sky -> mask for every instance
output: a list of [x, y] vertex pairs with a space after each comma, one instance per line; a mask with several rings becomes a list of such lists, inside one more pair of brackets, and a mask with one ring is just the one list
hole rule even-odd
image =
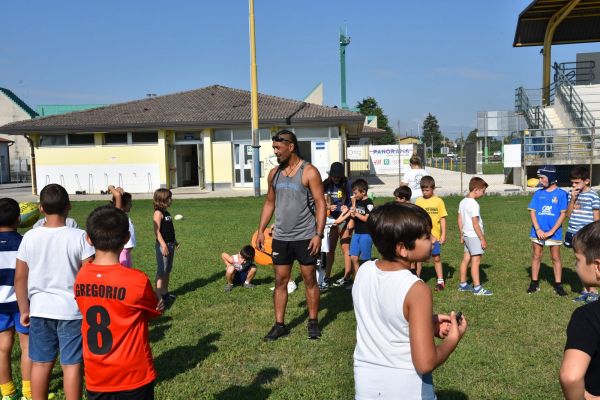
[[[255, 0], [255, 19], [259, 92], [302, 101], [320, 81], [324, 84], [324, 105], [340, 105], [339, 29], [343, 26], [352, 40], [346, 52], [348, 105], [354, 106], [365, 97], [374, 97], [387, 115], [395, 133], [416, 135], [428, 112], [436, 116], [444, 135], [453, 138], [476, 127], [477, 111], [514, 109], [514, 90], [520, 86], [532, 89], [542, 87], [542, 58], [539, 47], [512, 48], [518, 15], [532, 0], [463, 0], [459, 1], [355, 0]], [[149, 93], [160, 95], [195, 89], [216, 84], [250, 91], [248, 0], [181, 0], [159, 1], [151, 0], [53, 1], [0, 1], [0, 87], [8, 88], [33, 108], [43, 104], [109, 104], [144, 98]], [[576, 53], [600, 51], [600, 44], [553, 46], [552, 61], [575, 61]]]

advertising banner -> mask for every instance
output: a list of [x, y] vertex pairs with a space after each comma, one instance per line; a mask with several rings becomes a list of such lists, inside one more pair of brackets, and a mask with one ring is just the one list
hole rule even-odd
[[413, 152], [413, 145], [378, 145], [369, 147], [369, 154], [372, 168], [371, 172], [377, 175], [397, 175], [401, 172], [404, 173], [409, 167], [409, 160]]

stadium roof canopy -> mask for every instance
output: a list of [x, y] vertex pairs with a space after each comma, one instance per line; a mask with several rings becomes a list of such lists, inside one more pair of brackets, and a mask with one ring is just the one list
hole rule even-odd
[[600, 0], [535, 0], [519, 15], [518, 23], [513, 44], [514, 47], [529, 46], [543, 46], [547, 27], [551, 18], [562, 9], [572, 3], [577, 3], [572, 10], [556, 28], [551, 44], [565, 44], [595, 42], [600, 41]]

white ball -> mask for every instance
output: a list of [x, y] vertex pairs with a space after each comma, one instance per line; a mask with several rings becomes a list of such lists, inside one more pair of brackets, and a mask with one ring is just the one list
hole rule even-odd
[[184, 215], [178, 214], [174, 216], [174, 219], [177, 220], [183, 220], [184, 217], [182, 216]]

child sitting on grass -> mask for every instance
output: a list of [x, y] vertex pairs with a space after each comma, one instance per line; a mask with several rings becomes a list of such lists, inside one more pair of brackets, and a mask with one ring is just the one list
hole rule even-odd
[[[600, 302], [595, 301], [576, 309], [573, 313], [567, 329], [567, 337], [564, 354], [560, 370], [560, 381], [564, 395], [567, 400], [600, 398], [600, 374]], [[573, 247], [575, 252], [577, 273], [583, 284], [588, 287], [596, 287], [600, 286], [600, 235], [600, 220], [584, 226], [573, 238]]]
[[224, 292], [230, 292], [233, 288], [234, 284], [239, 284], [248, 289], [252, 289], [256, 286], [251, 282], [256, 273], [256, 265], [254, 264], [255, 250], [251, 245], [247, 245], [242, 248], [238, 254], [230, 255], [222, 252], [221, 257], [226, 266], [226, 271], [225, 276], [227, 283], [224, 288]]
[[[411, 262], [428, 260], [431, 253], [431, 219], [423, 209], [415, 205], [390, 202], [375, 209], [368, 218], [367, 227], [377, 249], [381, 255], [380, 259], [364, 263], [358, 271], [353, 287], [352, 294], [357, 327], [356, 332], [357, 337], [354, 357], [355, 399], [435, 399], [431, 372], [444, 363], [457, 346], [467, 327], [466, 319], [458, 321], [453, 311], [450, 315], [433, 315], [432, 294], [428, 286], [410, 271]], [[434, 336], [445, 339], [436, 346]]]

